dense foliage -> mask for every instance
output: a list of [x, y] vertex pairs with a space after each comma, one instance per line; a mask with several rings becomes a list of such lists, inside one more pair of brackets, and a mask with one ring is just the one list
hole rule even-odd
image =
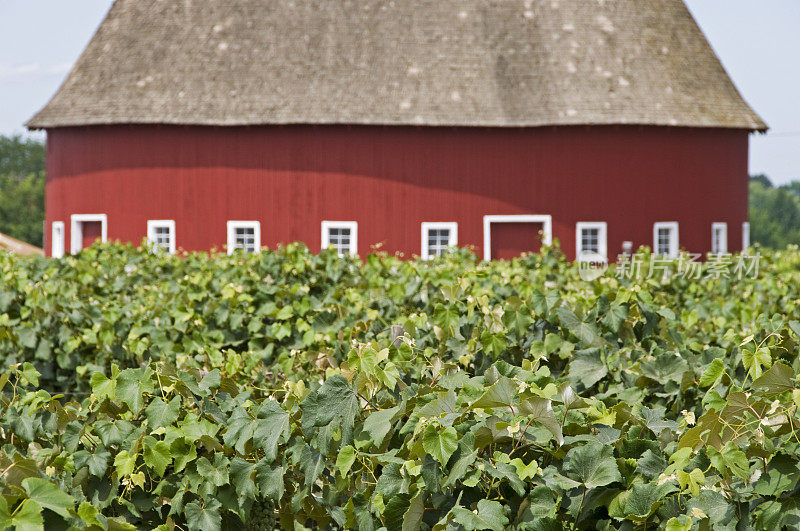
[[[100, 245], [57, 261], [0, 254], [0, 358], [9, 369], [0, 378], [3, 394], [0, 409], [0, 527], [123, 529], [332, 528], [385, 529], [693, 529], [794, 528], [800, 525], [800, 465], [798, 359], [800, 260], [796, 248], [765, 255], [754, 278], [712, 274], [690, 279], [685, 275], [617, 276], [613, 268], [591, 282], [554, 250], [510, 262], [480, 263], [464, 251], [427, 263], [371, 255], [364, 263], [326, 253], [316, 256], [295, 245], [257, 255], [168, 257], [124, 247]], [[392, 324], [403, 325], [405, 334], [393, 338]], [[651, 257], [639, 254], [646, 272]]]
[[785, 185], [774, 187], [767, 177], [763, 175], [751, 177], [749, 195], [750, 206], [751, 240], [773, 248], [785, 248], [788, 244], [800, 244], [800, 182], [794, 181]]
[[43, 239], [45, 171], [45, 144], [35, 139], [24, 139], [18, 136], [10, 137], [0, 136], [0, 232], [40, 247]]

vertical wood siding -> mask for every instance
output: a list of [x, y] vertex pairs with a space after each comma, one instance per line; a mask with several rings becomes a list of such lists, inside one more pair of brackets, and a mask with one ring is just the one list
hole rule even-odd
[[554, 233], [567, 255], [574, 258], [576, 221], [607, 221], [609, 257], [617, 256], [625, 239], [637, 245], [652, 245], [652, 228], [655, 221], [679, 221], [681, 246], [696, 253], [711, 250], [711, 222], [728, 222], [729, 250], [739, 250], [748, 203], [747, 132], [735, 130], [622, 126], [515, 129], [313, 126], [252, 127], [109, 126], [53, 129], [49, 131], [46, 198], [47, 237], [53, 220], [69, 223], [70, 214], [108, 214], [108, 239], [139, 242], [146, 236], [147, 219], [175, 219], [178, 248], [189, 250], [221, 249], [226, 242], [226, 220], [260, 220], [263, 245], [274, 247], [280, 242], [305, 241], [315, 252], [320, 246], [320, 221], [358, 221], [359, 254], [369, 253], [372, 244], [383, 243], [383, 250], [420, 254], [420, 222], [458, 221], [459, 245], [472, 245], [482, 257], [483, 215], [550, 214]]

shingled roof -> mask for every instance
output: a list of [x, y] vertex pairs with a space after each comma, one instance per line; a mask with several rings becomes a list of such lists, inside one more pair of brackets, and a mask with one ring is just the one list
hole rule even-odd
[[682, 0], [116, 0], [99, 29], [50, 103], [27, 123], [30, 128], [45, 128], [99, 124], [187, 124], [222, 126], [277, 124], [360, 124], [505, 127], [589, 124], [633, 124], [765, 130], [766, 125], [743, 100]]

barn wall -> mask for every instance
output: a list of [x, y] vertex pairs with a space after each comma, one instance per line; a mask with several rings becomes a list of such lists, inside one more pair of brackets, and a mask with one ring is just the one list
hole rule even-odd
[[696, 253], [710, 250], [712, 221], [728, 222], [729, 250], [740, 250], [742, 222], [747, 220], [748, 195], [747, 172], [748, 136], [746, 131], [655, 127], [573, 127], [518, 129], [309, 126], [220, 128], [163, 126], [113, 126], [53, 129], [48, 132], [46, 210], [48, 240], [53, 221], [64, 221], [68, 230], [70, 214], [107, 213], [109, 238], [137, 242], [146, 235], [146, 219], [175, 219], [177, 246], [187, 250], [206, 250], [226, 243], [226, 220], [261, 220], [262, 243], [273, 248], [277, 243], [300, 240], [319, 251], [321, 220], [358, 220], [360, 254], [369, 253], [371, 245], [381, 241], [385, 250], [419, 254], [421, 221], [458, 221], [460, 246], [471, 244], [482, 257], [482, 217], [487, 214], [551, 214], [554, 234], [569, 257], [574, 256], [576, 221], [607, 221], [609, 256], [616, 257], [624, 240], [652, 246], [652, 224], [656, 221], [679, 221], [681, 246]]

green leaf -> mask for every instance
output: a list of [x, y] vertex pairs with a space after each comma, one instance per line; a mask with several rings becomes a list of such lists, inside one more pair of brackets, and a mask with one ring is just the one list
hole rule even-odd
[[154, 384], [151, 377], [153, 373], [152, 369], [148, 368], [126, 369], [120, 372], [117, 378], [116, 393], [116, 397], [127, 405], [133, 413], [137, 413], [143, 408], [143, 397], [144, 393], [151, 393], [154, 389]]
[[363, 431], [368, 434], [375, 445], [380, 446], [384, 439], [391, 429], [393, 419], [400, 410], [400, 405], [392, 408], [373, 412], [365, 419], [363, 427]]
[[256, 464], [256, 480], [262, 496], [276, 503], [283, 497], [284, 491], [284, 470], [282, 466], [277, 466], [273, 467], [267, 460], [263, 459]]
[[461, 480], [464, 476], [469, 468], [476, 460], [479, 450], [474, 448], [475, 441], [475, 437], [473, 433], [468, 433], [460, 439], [458, 446], [458, 453], [456, 459], [451, 468], [444, 486], [455, 485], [457, 481]]
[[667, 461], [662, 455], [654, 453], [651, 449], [647, 449], [638, 460], [636, 472], [650, 479], [656, 478], [667, 468]]
[[481, 334], [480, 341], [484, 351], [494, 359], [496, 359], [505, 351], [507, 342], [506, 337], [504, 333], [492, 333], [488, 330], [484, 330]]
[[693, 526], [692, 519], [684, 515], [680, 515], [679, 517], [673, 517], [668, 520], [665, 526], [665, 531], [691, 531]]
[[35, 387], [39, 387], [39, 378], [41, 375], [35, 368], [32, 364], [28, 362], [24, 362], [23, 367], [21, 373], [23, 380], [23, 384], [27, 383]]
[[461, 316], [457, 308], [453, 305], [446, 307], [443, 304], [439, 303], [434, 307], [433, 316], [433, 320], [436, 325], [443, 330], [450, 336], [454, 335]]
[[111, 379], [99, 372], [96, 372], [92, 374], [90, 382], [93, 394], [100, 400], [106, 397], [112, 401], [116, 399], [116, 393], [117, 377], [119, 373], [119, 370], [116, 364], [111, 367], [112, 374]]
[[86, 500], [79, 505], [77, 513], [80, 518], [89, 526], [95, 526], [103, 528], [107, 528], [107, 524], [104, 523], [106, 520], [99, 510]]
[[36, 332], [33, 327], [27, 325], [23, 325], [18, 327], [14, 330], [17, 336], [20, 345], [32, 349], [36, 347], [37, 340], [37, 336]]
[[255, 499], [257, 494], [257, 489], [255, 481], [256, 473], [256, 465], [245, 460], [239, 457], [234, 457], [230, 463], [230, 472], [231, 484], [236, 486], [236, 493], [240, 499]]
[[574, 383], [581, 382], [587, 390], [593, 386], [608, 374], [608, 369], [602, 359], [601, 353], [599, 349], [588, 349], [575, 352], [569, 364], [569, 369], [568, 378]]
[[198, 459], [196, 463], [197, 472], [207, 481], [218, 487], [225, 485], [229, 483], [229, 475], [227, 465], [227, 459], [222, 454], [215, 454], [213, 464], [205, 456]]
[[502, 531], [509, 522], [508, 518], [505, 516], [503, 507], [499, 502], [491, 500], [482, 499], [477, 502], [477, 508], [474, 512], [460, 506], [456, 506], [452, 510], [455, 522], [461, 524], [467, 531], [482, 530]]
[[385, 499], [389, 499], [393, 496], [400, 493], [403, 483], [403, 477], [401, 471], [401, 465], [397, 463], [388, 463], [383, 466], [375, 488], [375, 492], [380, 493]]
[[120, 478], [131, 475], [133, 473], [138, 455], [136, 454], [129, 454], [128, 450], [124, 450], [115, 455], [114, 464], [117, 475]]
[[339, 472], [342, 477], [345, 477], [354, 463], [356, 458], [356, 451], [351, 445], [347, 445], [341, 448], [337, 456], [335, 467]]
[[450, 457], [455, 451], [458, 446], [458, 436], [456, 431], [452, 426], [444, 427], [437, 423], [432, 423], [425, 427], [423, 435], [423, 447], [426, 452], [443, 465], [446, 465]]
[[529, 503], [522, 516], [522, 521], [534, 521], [541, 518], [551, 518], [555, 517], [558, 506], [555, 502], [552, 491], [547, 486], [537, 486], [532, 489], [529, 494], [527, 500]]
[[703, 373], [698, 384], [701, 388], [714, 387], [719, 383], [724, 371], [724, 364], [722, 360], [716, 357]]
[[421, 524], [424, 512], [424, 491], [420, 491], [410, 500], [408, 509], [403, 516], [402, 531], [416, 531], [420, 529]]
[[686, 472], [682, 470], [677, 470], [677, 477], [682, 489], [688, 489], [694, 497], [699, 496], [700, 491], [700, 487], [705, 485], [705, 477], [702, 471], [695, 467], [691, 472]]
[[585, 445], [572, 448], [565, 457], [566, 463], [565, 469], [573, 479], [584, 485], [588, 489], [604, 486], [622, 480], [616, 461], [613, 456], [613, 447], [595, 443], [590, 443]]
[[761, 376], [763, 367], [771, 365], [771, 354], [767, 347], [744, 347], [741, 352], [743, 365], [752, 379], [756, 380]]
[[634, 485], [626, 501], [624, 508], [626, 515], [632, 516], [639, 520], [646, 520], [658, 506], [658, 502], [668, 493], [676, 488], [671, 484], [666, 482], [660, 486], [654, 483], [647, 483]]
[[506, 407], [512, 405], [518, 390], [516, 384], [509, 378], [502, 376], [492, 385], [472, 404], [471, 408], [481, 408], [485, 409], [502, 407]]
[[278, 403], [272, 400], [265, 400], [261, 405], [257, 413], [256, 426], [253, 433], [253, 440], [256, 447], [264, 450], [267, 458], [273, 460], [276, 458], [280, 440], [282, 436], [288, 437], [289, 433], [289, 413], [283, 409]]
[[22, 481], [22, 485], [29, 498], [37, 503], [41, 506], [54, 512], [65, 518], [71, 518], [77, 500], [46, 479], [40, 478], [28, 478]]
[[596, 327], [591, 324], [583, 322], [570, 310], [562, 307], [555, 310], [561, 325], [587, 345], [585, 346], [598, 347], [602, 345], [602, 339]]
[[761, 390], [765, 391], [768, 395], [775, 395], [790, 391], [794, 389], [793, 380], [795, 376], [794, 370], [790, 367], [780, 362], [776, 362], [772, 367], [751, 383], [751, 389]]
[[155, 471], [158, 477], [162, 477], [166, 469], [172, 461], [170, 446], [164, 441], [158, 441], [150, 436], [143, 438], [143, 458], [146, 465], [154, 471]]
[[218, 388], [221, 382], [221, 377], [219, 369], [214, 369], [208, 373], [204, 375], [198, 385], [198, 387], [202, 392], [207, 394], [211, 389]]
[[197, 458], [197, 451], [195, 445], [192, 443], [187, 442], [185, 438], [176, 438], [170, 445], [170, 453], [174, 460], [173, 464], [174, 471], [177, 473], [183, 471], [187, 464], [188, 464]]
[[181, 402], [180, 398], [176, 396], [169, 403], [165, 403], [161, 398], [156, 398], [149, 404], [145, 410], [145, 414], [151, 431], [163, 427], [170, 426], [178, 419]]
[[558, 445], [562, 445], [564, 440], [560, 421], [553, 412], [551, 400], [535, 396], [523, 399], [519, 405], [519, 410], [520, 414], [531, 417], [532, 419], [545, 426], [554, 436]]
[[335, 427], [340, 425], [342, 429], [342, 444], [350, 444], [352, 440], [353, 429], [355, 416], [360, 410], [358, 398], [345, 377], [337, 374], [328, 378], [317, 392], [311, 392], [301, 404], [303, 430], [310, 434], [313, 429], [327, 426]]
[[101, 448], [99, 448], [92, 452], [89, 452], [84, 450], [76, 452], [73, 456], [75, 467], [77, 470], [87, 465], [90, 474], [96, 477], [103, 477], [106, 473], [111, 456], [109, 452]]
[[622, 325], [628, 317], [629, 311], [627, 306], [617, 303], [613, 303], [604, 317], [601, 322], [609, 329], [615, 333], [618, 333]]
[[787, 456], [779, 453], [770, 460], [766, 471], [758, 480], [754, 488], [754, 492], [763, 496], [769, 496], [778, 497], [784, 493], [793, 490], [800, 479], [800, 466], [796, 458]]
[[672, 431], [677, 431], [679, 427], [677, 422], [664, 419], [666, 409], [662, 407], [651, 409], [645, 405], [641, 411], [642, 417], [648, 429], [650, 429], [657, 437], [664, 429], [668, 429]]
[[185, 508], [186, 521], [190, 531], [217, 531], [221, 530], [221, 516], [219, 511], [220, 503], [213, 499], [204, 500], [206, 505], [202, 506], [197, 502], [188, 503]]
[[[11, 520], [11, 525], [17, 531], [42, 531], [44, 522], [41, 505], [32, 499], [29, 499], [22, 502], [18, 509]], [[0, 520], [1, 525], [3, 520]]]

